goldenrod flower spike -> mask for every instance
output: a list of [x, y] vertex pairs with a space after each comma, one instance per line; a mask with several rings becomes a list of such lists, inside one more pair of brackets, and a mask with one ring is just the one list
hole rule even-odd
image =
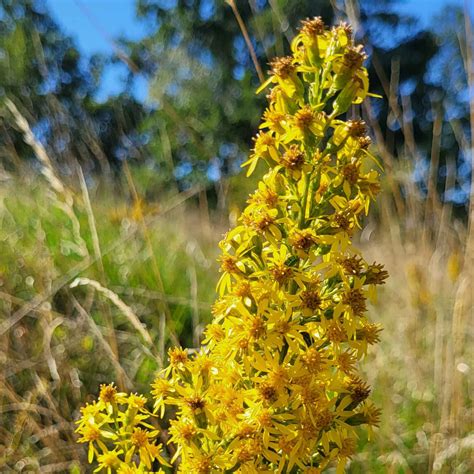
[[[99, 402], [85, 407], [79, 425], [80, 441], [90, 443], [90, 456], [99, 462], [98, 470], [131, 468], [136, 472], [148, 472], [169, 462], [181, 473], [319, 473], [334, 463], [341, 474], [348, 459], [357, 452], [357, 426], [366, 425], [370, 431], [379, 423], [380, 412], [368, 399], [371, 388], [359, 377], [357, 363], [365, 356], [370, 345], [378, 342], [381, 328], [366, 319], [367, 298], [375, 298], [375, 286], [382, 284], [388, 275], [380, 264], [369, 265], [352, 245], [352, 237], [380, 188], [376, 161], [370, 153], [366, 125], [360, 120], [344, 120], [342, 115], [368, 95], [367, 70], [362, 66], [366, 57], [361, 46], [354, 45], [350, 29], [345, 23], [329, 30], [320, 18], [306, 19], [292, 44], [292, 56], [276, 59], [271, 64], [269, 103], [250, 159], [245, 163], [251, 173], [261, 159], [269, 168], [237, 224], [222, 240], [221, 274], [212, 322], [207, 328], [201, 351], [194, 355], [179, 347], [169, 350], [170, 365], [160, 373], [153, 384], [154, 412], [148, 413], [145, 400], [136, 395], [118, 394], [112, 386], [102, 387]], [[163, 453], [158, 431], [147, 420], [152, 416], [168, 421], [168, 456]]]

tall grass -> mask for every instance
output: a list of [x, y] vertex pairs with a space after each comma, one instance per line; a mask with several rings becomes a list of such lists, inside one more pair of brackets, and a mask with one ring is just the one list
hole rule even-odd
[[[12, 177], [3, 182], [0, 200], [0, 277], [0, 472], [62, 472], [85, 461], [84, 454], [76, 445], [73, 430], [79, 407], [100, 383], [114, 379], [123, 390], [143, 390], [163, 358], [164, 347], [177, 341], [190, 346], [199, 338], [202, 323], [206, 321], [213, 296], [217, 236], [200, 227], [198, 218], [191, 209], [185, 216], [179, 200], [157, 204], [133, 202], [125, 182], [121, 193], [108, 188], [106, 195], [69, 189], [74, 220], [63, 209], [64, 200], [48, 184], [24, 173], [22, 178]], [[163, 286], [157, 286], [156, 275], [159, 270]], [[164, 311], [171, 318], [163, 320]]]

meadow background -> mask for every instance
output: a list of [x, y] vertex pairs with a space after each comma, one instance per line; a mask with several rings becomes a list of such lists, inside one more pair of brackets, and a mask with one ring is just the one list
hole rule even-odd
[[[166, 361], [166, 349], [174, 344], [197, 348], [204, 325], [209, 321], [218, 275], [218, 241], [237, 217], [259, 176], [247, 179], [238, 171], [252, 144], [265, 99], [254, 94], [271, 58], [285, 53], [299, 19], [320, 14], [329, 23], [350, 19], [358, 38], [368, 46], [372, 90], [385, 96], [350, 114], [363, 116], [371, 127], [375, 153], [385, 165], [384, 187], [372, 215], [364, 222], [358, 244], [368, 261], [384, 262], [391, 276], [370, 311], [371, 318], [385, 326], [381, 341], [363, 364], [375, 399], [384, 412], [376, 438], [369, 444], [361, 432], [360, 450], [346, 470], [352, 473], [474, 473], [474, 435], [472, 422], [474, 218], [473, 178], [474, 86], [472, 7], [469, 2], [278, 0], [221, 1], [203, 0], [74, 1], [0, 0], [0, 472], [87, 472], [85, 448], [75, 443], [74, 424], [82, 404], [97, 395], [99, 383], [114, 381], [121, 389], [146, 393], [156, 370]], [[73, 20], [84, 36], [71, 35]], [[119, 36], [114, 20], [126, 26]], [[102, 41], [94, 51], [91, 37]]]

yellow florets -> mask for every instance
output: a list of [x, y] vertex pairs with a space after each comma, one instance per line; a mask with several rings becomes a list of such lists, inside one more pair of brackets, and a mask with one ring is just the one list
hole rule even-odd
[[116, 397], [117, 391], [114, 385], [112, 384], [107, 385], [103, 384], [100, 388], [100, 393], [99, 398], [102, 402], [106, 403], [110, 403], [114, 402]]
[[170, 364], [172, 366], [178, 366], [187, 362], [188, 358], [187, 350], [177, 347], [174, 348], [170, 349], [168, 352]]
[[143, 448], [144, 447], [148, 444], [148, 439], [147, 432], [143, 430], [140, 428], [136, 428], [132, 434], [130, 439], [132, 444], [133, 445], [139, 448]]
[[101, 434], [99, 428], [93, 425], [89, 425], [91, 426], [85, 426], [81, 432], [82, 436], [82, 437], [79, 442], [91, 442], [96, 441], [100, 438]]
[[[362, 47], [353, 43], [351, 28], [344, 24], [329, 30], [320, 18], [305, 19], [291, 46], [292, 55], [271, 61], [271, 75], [262, 88], [273, 85], [251, 158], [245, 164], [250, 175], [262, 159], [269, 169], [248, 201], [237, 226], [222, 239], [221, 276], [218, 285], [219, 297], [212, 309], [213, 320], [204, 331], [203, 345], [200, 350], [169, 349], [169, 366], [158, 373], [152, 386], [153, 411], [149, 411], [145, 396], [118, 394], [113, 385], [101, 386], [99, 401], [84, 408], [79, 425], [80, 442], [89, 443], [89, 461], [97, 460], [100, 468], [112, 468], [120, 472], [150, 472], [158, 466], [173, 465], [174, 472], [200, 474], [226, 472], [256, 474], [260, 472], [305, 473], [317, 474], [336, 464], [338, 474], [356, 451], [357, 427], [363, 424], [369, 431], [380, 422], [380, 411], [369, 402], [370, 388], [358, 373], [357, 364], [380, 338], [381, 328], [367, 319], [367, 299], [375, 294], [375, 286], [383, 284], [388, 275], [381, 265], [367, 263], [353, 246], [352, 236], [381, 186], [364, 121], [343, 119], [352, 104], [360, 104], [368, 94], [368, 74], [362, 63], [367, 59]], [[166, 452], [157, 441], [166, 439]], [[158, 418], [166, 430], [156, 429]]]

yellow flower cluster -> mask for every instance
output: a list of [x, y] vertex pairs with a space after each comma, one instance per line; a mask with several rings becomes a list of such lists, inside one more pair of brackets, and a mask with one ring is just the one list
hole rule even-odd
[[[368, 150], [370, 141], [363, 121], [337, 118], [368, 95], [367, 70], [362, 66], [366, 56], [360, 46], [355, 46], [346, 23], [328, 30], [320, 18], [306, 19], [292, 43], [292, 55], [272, 61], [272, 75], [262, 89], [273, 84], [253, 153], [246, 163], [251, 173], [262, 159], [270, 168], [251, 196], [237, 226], [221, 241], [221, 277], [218, 284], [219, 297], [213, 308], [213, 321], [206, 329], [201, 351], [193, 353], [179, 347], [169, 350], [170, 365], [158, 375], [152, 386], [153, 414], [146, 411], [143, 397], [121, 394], [103, 395], [114, 388], [103, 386], [98, 403], [85, 407], [78, 431], [82, 442], [89, 442], [91, 459], [96, 455], [100, 469], [129, 469], [133, 472], [149, 472], [167, 465], [162, 456], [182, 474], [322, 472], [328, 465], [337, 464], [337, 473], [343, 472], [347, 460], [355, 453], [357, 441], [356, 426], [367, 425], [369, 432], [378, 423], [380, 412], [367, 400], [371, 388], [358, 376], [357, 363], [366, 355], [368, 346], [379, 341], [380, 327], [366, 319], [366, 301], [375, 298], [375, 285], [383, 284], [387, 274], [379, 264], [368, 264], [350, 242], [360, 219], [379, 190], [379, 173], [372, 165], [376, 161]], [[153, 415], [169, 426], [167, 432], [159, 432], [144, 420]], [[167, 455], [161, 455], [157, 437], [167, 438]]]
[[101, 385], [99, 400], [80, 409], [82, 417], [78, 422], [79, 426], [76, 431], [83, 436], [77, 441], [89, 444], [88, 460], [91, 464], [96, 457], [99, 467], [93, 472], [98, 472], [104, 470], [108, 473], [117, 472], [121, 474], [157, 472], [151, 469], [155, 461], [164, 466], [170, 466], [161, 454], [162, 445], [156, 442], [160, 432], [147, 422], [152, 414], [146, 408], [147, 400], [143, 395], [118, 393], [114, 385]]

